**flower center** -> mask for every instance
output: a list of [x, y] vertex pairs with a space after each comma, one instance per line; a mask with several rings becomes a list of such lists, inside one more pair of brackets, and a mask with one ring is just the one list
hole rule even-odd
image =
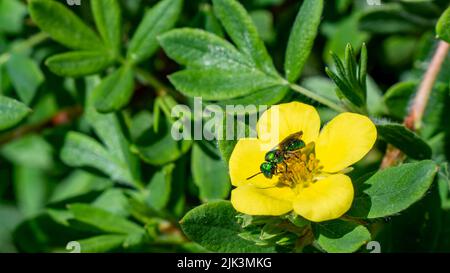
[[323, 167], [319, 165], [319, 161], [320, 160], [316, 159], [314, 148], [315, 143], [311, 141], [305, 148], [298, 150], [290, 152], [286, 155], [285, 160], [279, 164], [278, 175], [279, 179], [279, 183], [286, 185], [296, 190], [300, 190], [307, 187], [315, 182]]

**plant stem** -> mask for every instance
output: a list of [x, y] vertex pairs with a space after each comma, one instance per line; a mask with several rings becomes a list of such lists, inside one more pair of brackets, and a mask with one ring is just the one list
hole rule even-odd
[[20, 42], [14, 46], [7, 52], [3, 53], [0, 57], [0, 65], [1, 65], [7, 62], [11, 56], [12, 51], [13, 52], [19, 52], [29, 48], [31, 48], [44, 41], [49, 37], [48, 34], [44, 33], [45, 32], [40, 32], [21, 42]]
[[406, 117], [404, 122], [407, 127], [412, 130], [416, 130], [420, 128], [422, 119], [433, 88], [435, 82], [441, 69], [449, 50], [450, 45], [444, 41], [440, 41], [435, 53], [422, 82], [418, 90], [412, 105], [409, 115]]
[[[405, 126], [413, 131], [415, 131], [419, 129], [434, 85], [447, 55], [449, 51], [450, 45], [444, 41], [440, 41], [432, 59], [416, 94], [408, 116], [405, 117], [404, 122]], [[389, 144], [387, 150], [380, 167], [382, 169], [395, 165], [400, 162], [405, 158], [405, 155], [398, 149]]]
[[338, 112], [346, 112], [347, 110], [343, 107], [328, 99], [320, 96], [311, 91], [300, 86], [296, 84], [289, 84], [290, 88], [295, 91], [322, 104], [327, 106]]

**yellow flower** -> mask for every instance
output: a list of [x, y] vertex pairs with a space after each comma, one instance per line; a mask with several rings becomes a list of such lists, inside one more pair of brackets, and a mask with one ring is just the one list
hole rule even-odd
[[[276, 105], [265, 112], [258, 121], [257, 128], [258, 138], [250, 138], [240, 139], [234, 149], [230, 158], [229, 167], [232, 184], [236, 187], [231, 193], [231, 202], [236, 210], [245, 214], [254, 215], [281, 215], [292, 211], [311, 221], [318, 222], [339, 218], [350, 208], [354, 195], [351, 179], [344, 174], [345, 169], [363, 158], [373, 146], [377, 136], [376, 127], [368, 117], [353, 113], [341, 113], [332, 120], [320, 131], [320, 118], [314, 107], [298, 102]], [[272, 148], [277, 146], [279, 142], [292, 134], [303, 131], [302, 139], [307, 147], [301, 150], [278, 165], [281, 171], [270, 179], [261, 174], [250, 178], [260, 171], [260, 164], [264, 162], [265, 154]]]

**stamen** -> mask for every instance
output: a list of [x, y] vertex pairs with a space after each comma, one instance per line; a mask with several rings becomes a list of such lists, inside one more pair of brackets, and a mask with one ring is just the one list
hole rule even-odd
[[307, 187], [311, 184], [315, 182], [315, 178], [320, 174], [322, 168], [319, 164], [319, 160], [316, 159], [314, 151], [314, 141], [302, 149], [288, 153], [285, 158], [284, 162], [279, 164], [277, 174], [279, 178], [279, 183], [280, 183], [295, 189], [299, 189]]

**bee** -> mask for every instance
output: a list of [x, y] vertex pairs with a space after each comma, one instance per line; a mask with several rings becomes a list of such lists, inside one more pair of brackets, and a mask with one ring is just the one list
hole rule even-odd
[[285, 161], [292, 153], [305, 147], [305, 142], [301, 139], [303, 135], [303, 131], [299, 131], [288, 136], [284, 139], [273, 149], [269, 151], [265, 154], [265, 160], [260, 166], [260, 172], [247, 178], [249, 180], [258, 175], [263, 174], [267, 178], [271, 178], [275, 175], [279, 173], [279, 164], [284, 164], [287, 170], [287, 165]]

